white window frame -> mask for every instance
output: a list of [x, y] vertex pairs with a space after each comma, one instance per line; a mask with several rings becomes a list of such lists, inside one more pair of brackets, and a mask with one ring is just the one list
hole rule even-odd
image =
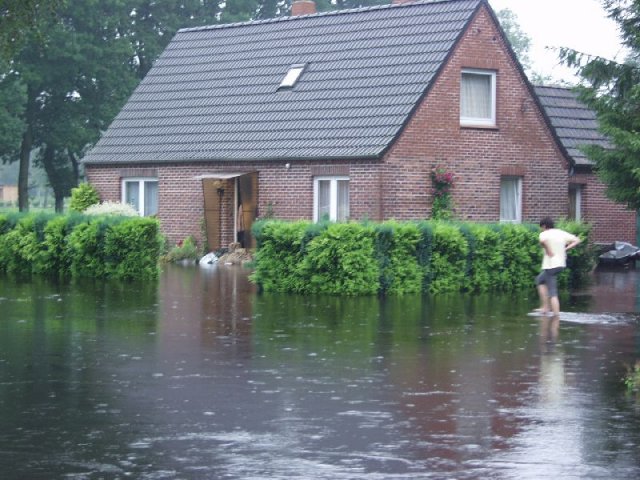
[[[465, 68], [461, 70], [460, 83], [460, 122], [461, 126], [474, 127], [496, 127], [496, 106], [497, 102], [496, 95], [496, 79], [497, 75], [495, 71], [487, 70]], [[465, 75], [483, 75], [490, 78], [491, 98], [491, 112], [489, 118], [481, 117], [465, 117], [462, 113], [463, 89], [463, 79]]]
[[[313, 221], [317, 223], [320, 219], [318, 214], [319, 200], [319, 181], [330, 181], [330, 206], [329, 221], [337, 221], [338, 211], [338, 181], [345, 181], [349, 182], [350, 178], [347, 176], [316, 176], [314, 179], [314, 188]], [[350, 197], [348, 208], [350, 209]], [[349, 217], [349, 213], [347, 213], [347, 218]]]
[[[500, 197], [500, 223], [516, 223], [518, 224], [522, 222], [522, 209], [523, 187], [523, 181], [522, 177], [518, 176], [509, 175], [505, 175], [500, 177], [500, 189], [499, 193]], [[502, 213], [502, 195], [503, 181], [506, 180], [513, 181], [513, 180], [517, 181], [518, 188], [517, 191], [517, 198], [515, 199], [516, 207], [516, 219], [507, 218], [503, 218]]]
[[130, 205], [137, 210], [140, 216], [148, 216], [153, 214], [145, 212], [145, 188], [146, 184], [152, 182], [159, 183], [157, 178], [153, 177], [127, 177], [122, 179], [121, 188], [121, 193], [122, 203], [128, 203], [126, 198], [127, 186], [128, 183], [137, 183], [139, 190], [139, 205]]
[[289, 69], [287, 73], [278, 88], [293, 88], [298, 81], [306, 67], [306, 64], [293, 64]]

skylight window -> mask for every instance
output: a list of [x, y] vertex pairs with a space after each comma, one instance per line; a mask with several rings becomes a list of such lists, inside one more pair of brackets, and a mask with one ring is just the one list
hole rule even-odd
[[289, 70], [278, 88], [292, 88], [296, 84], [305, 68], [306, 64], [296, 64], [291, 66]]

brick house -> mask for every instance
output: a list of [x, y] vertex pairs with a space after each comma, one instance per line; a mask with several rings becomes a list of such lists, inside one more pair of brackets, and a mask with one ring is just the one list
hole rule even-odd
[[316, 14], [312, 0], [296, 0], [288, 18], [180, 30], [95, 147], [84, 159], [86, 175], [104, 199], [134, 203], [142, 214], [157, 214], [170, 241], [177, 242], [191, 234], [214, 250], [239, 239], [251, 247], [250, 225], [259, 215], [285, 219], [317, 219], [327, 214], [331, 219], [411, 220], [430, 217], [432, 199], [431, 170], [438, 165], [455, 174], [453, 197], [456, 218], [473, 221], [538, 221], [543, 216], [568, 217], [570, 185], [582, 185], [580, 199], [587, 200], [578, 210], [584, 220], [596, 223], [597, 241], [635, 240], [635, 230], [600, 228], [600, 223], [614, 218], [604, 211], [622, 215], [617, 226], [636, 217], [604, 199], [602, 188], [589, 171], [576, 168], [576, 157], [570, 154], [520, 66], [486, 0], [437, 0]]

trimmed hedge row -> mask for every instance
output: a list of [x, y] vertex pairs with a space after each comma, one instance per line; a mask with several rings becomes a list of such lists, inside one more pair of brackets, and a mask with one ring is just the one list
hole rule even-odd
[[158, 261], [161, 252], [162, 238], [160, 234], [159, 223], [156, 219], [136, 217], [99, 217], [76, 214], [65, 215], [12, 213], [0, 215], [0, 271], [15, 274], [40, 274], [64, 276], [130, 279], [137, 278], [156, 278], [159, 272]]
[[[252, 230], [258, 246], [255, 258], [255, 269], [250, 278], [265, 291], [351, 295], [389, 294], [396, 295], [424, 292], [436, 293], [458, 291], [484, 292], [491, 291], [515, 291], [532, 287], [534, 278], [540, 269], [542, 250], [538, 242], [539, 228], [535, 225], [450, 223], [437, 221], [366, 223], [311, 223], [306, 221], [290, 222], [266, 220], [254, 223]], [[557, 226], [582, 237], [583, 243], [569, 252], [568, 267], [558, 279], [563, 287], [582, 284], [593, 267], [594, 257], [589, 253], [588, 238], [591, 226], [574, 222], [565, 222]]]

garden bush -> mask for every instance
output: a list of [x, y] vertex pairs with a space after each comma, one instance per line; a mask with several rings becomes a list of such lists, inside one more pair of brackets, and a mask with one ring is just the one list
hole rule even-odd
[[267, 291], [292, 292], [302, 292], [309, 288], [301, 275], [300, 265], [303, 259], [302, 240], [308, 227], [310, 226], [309, 222], [299, 222], [289, 223], [264, 220], [252, 224], [252, 233], [257, 242], [258, 248], [255, 255], [255, 269], [250, 278]]
[[[337, 224], [264, 220], [254, 224], [253, 231], [258, 247], [255, 258], [255, 270], [250, 279], [267, 291], [353, 295], [382, 294], [398, 295], [423, 291], [435, 293], [458, 291], [484, 292], [495, 291], [512, 291], [533, 288], [535, 275], [540, 271], [542, 250], [538, 242], [539, 229], [537, 225], [453, 223], [442, 221], [402, 222], [390, 221], [378, 224], [371, 222]], [[565, 221], [558, 226], [580, 236], [584, 241], [575, 251], [571, 251], [567, 270], [563, 272], [564, 284], [574, 286], [584, 283], [593, 266], [593, 256], [589, 254], [588, 238], [590, 231], [589, 225]]]
[[128, 203], [106, 201], [104, 202], [94, 204], [86, 208], [83, 212], [85, 215], [98, 216], [127, 216], [132, 217], [139, 216], [139, 212]]
[[161, 238], [158, 234], [158, 224], [157, 220], [150, 218], [133, 217], [111, 225], [106, 230], [104, 236], [104, 249], [106, 274], [110, 277], [126, 279], [141, 278], [152, 278], [158, 276], [158, 257], [162, 244]]
[[182, 241], [168, 251], [168, 253], [161, 258], [162, 262], [169, 263], [171, 262], [188, 261], [195, 263], [200, 255], [197, 247], [195, 238], [192, 236], [188, 236]]
[[421, 238], [421, 232], [417, 224], [409, 223], [386, 222], [376, 227], [376, 254], [381, 272], [380, 279], [380, 289], [391, 294], [399, 295], [409, 293], [419, 293], [423, 287], [424, 269], [419, 263], [417, 253]]
[[0, 271], [21, 275], [36, 274], [83, 277], [150, 278], [157, 276], [161, 240], [158, 220], [136, 217], [89, 217], [77, 214], [66, 215], [28, 214], [9, 215], [3, 214], [0, 218]]
[[84, 211], [89, 207], [100, 202], [99, 194], [98, 193], [94, 186], [88, 183], [82, 183], [71, 190], [71, 198], [69, 206], [70, 211], [79, 213]]
[[460, 227], [462, 233], [467, 240], [469, 247], [467, 257], [467, 262], [465, 280], [465, 290], [476, 292], [485, 292], [497, 290], [501, 287], [500, 282], [499, 273], [502, 268], [504, 261], [501, 250], [497, 247], [500, 241], [500, 236], [497, 230], [486, 224], [464, 224]]
[[320, 293], [352, 295], [376, 294], [378, 289], [380, 270], [375, 257], [374, 242], [374, 229], [368, 226], [357, 224], [343, 224], [339, 223], [330, 225], [308, 243], [300, 270], [302, 278], [306, 280], [302, 291], [309, 293]]
[[433, 250], [431, 258], [432, 278], [428, 286], [428, 290], [433, 293], [449, 292], [462, 290], [465, 284], [466, 265], [468, 249], [468, 244], [461, 231], [455, 224], [443, 222], [435, 222], [433, 233]]

